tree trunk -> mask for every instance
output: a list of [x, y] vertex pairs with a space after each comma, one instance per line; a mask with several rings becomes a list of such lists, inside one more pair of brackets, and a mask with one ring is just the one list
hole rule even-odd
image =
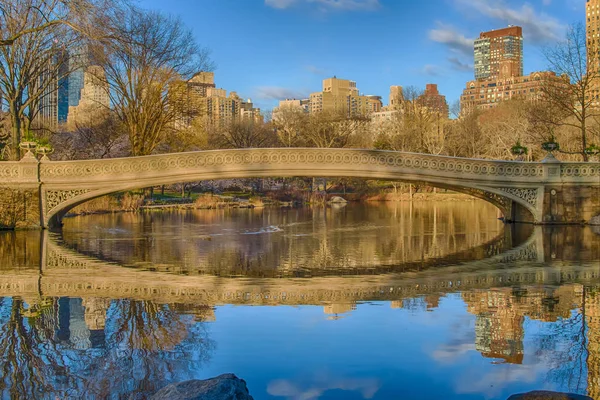
[[19, 144], [21, 141], [21, 121], [18, 115], [17, 111], [17, 107], [13, 104], [11, 104], [10, 109], [12, 134], [11, 135], [11, 142], [9, 145], [11, 149], [11, 159], [14, 161], [19, 161], [21, 157]]

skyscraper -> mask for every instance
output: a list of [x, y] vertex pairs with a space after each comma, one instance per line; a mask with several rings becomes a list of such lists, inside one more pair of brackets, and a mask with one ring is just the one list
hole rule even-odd
[[590, 74], [593, 77], [591, 83], [591, 94], [594, 101], [594, 105], [597, 106], [599, 99], [600, 84], [599, 80], [600, 68], [600, 54], [598, 50], [600, 43], [600, 0], [586, 0], [586, 23], [587, 63], [588, 63], [587, 67]]
[[47, 67], [43, 69], [32, 85], [32, 90], [36, 92], [41, 89], [42, 93], [37, 103], [37, 111], [34, 117], [35, 122], [47, 128], [55, 128], [58, 124], [66, 121], [68, 110], [68, 101], [67, 97], [68, 91], [68, 66], [66, 61], [67, 57], [67, 52], [57, 54], [52, 60], [48, 62]]
[[509, 27], [481, 33], [479, 38], [475, 40], [474, 47], [474, 56], [475, 80], [490, 80], [521, 76], [523, 75], [523, 43], [522, 28], [517, 26], [509, 26]]
[[81, 98], [81, 91], [84, 85], [84, 77], [86, 68], [90, 65], [90, 58], [88, 52], [83, 49], [77, 49], [69, 54], [69, 69], [70, 73], [68, 79], [68, 106], [73, 107], [78, 106]]

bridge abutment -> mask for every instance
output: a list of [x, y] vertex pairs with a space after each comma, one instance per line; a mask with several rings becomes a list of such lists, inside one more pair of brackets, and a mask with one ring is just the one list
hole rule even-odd
[[12, 162], [0, 163], [0, 201], [0, 229], [42, 229], [42, 218], [40, 185], [39, 172], [39, 162], [32, 153], [28, 152], [22, 160], [18, 162]]
[[[585, 223], [600, 224], [594, 217], [600, 216], [600, 186], [583, 185], [561, 185], [551, 184], [546, 186], [544, 191], [542, 223], [547, 224], [580, 224]], [[600, 182], [600, 175], [598, 179]]]

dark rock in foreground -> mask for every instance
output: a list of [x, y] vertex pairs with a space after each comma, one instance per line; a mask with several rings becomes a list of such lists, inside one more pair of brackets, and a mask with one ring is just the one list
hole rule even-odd
[[548, 391], [533, 391], [525, 393], [511, 395], [507, 400], [594, 400], [588, 396], [569, 393], [564, 393]]
[[233, 374], [223, 374], [214, 378], [203, 380], [191, 380], [178, 383], [172, 384], [166, 386], [150, 397], [150, 400], [201, 400], [253, 400], [253, 397], [250, 395], [244, 380], [240, 379]]

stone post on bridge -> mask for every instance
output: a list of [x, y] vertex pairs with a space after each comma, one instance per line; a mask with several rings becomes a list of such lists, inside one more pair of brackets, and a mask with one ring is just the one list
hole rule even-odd
[[2, 172], [3, 179], [0, 183], [0, 229], [41, 229], [41, 225], [39, 161], [29, 150], [19, 162], [7, 162], [2, 164], [6, 166]]

